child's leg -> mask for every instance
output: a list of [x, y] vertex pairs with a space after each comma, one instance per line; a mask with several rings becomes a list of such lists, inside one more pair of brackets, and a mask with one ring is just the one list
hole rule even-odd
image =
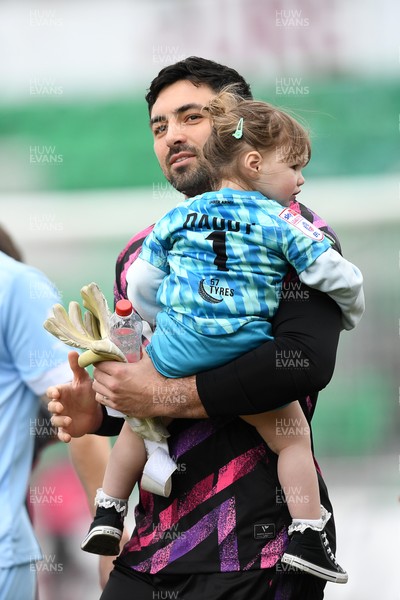
[[284, 491], [289, 512], [293, 519], [309, 519], [313, 520], [320, 519], [321, 515], [320, 499], [317, 475], [312, 455], [309, 426], [299, 403], [296, 401], [280, 409], [256, 415], [241, 417], [254, 426], [273, 452], [278, 453], [278, 478]]
[[85, 538], [82, 542], [81, 547], [84, 551], [97, 554], [115, 556], [119, 554], [125, 514], [127, 510], [128, 500], [134, 486], [141, 474], [147, 457], [145, 448], [142, 438], [132, 431], [129, 425], [125, 422], [110, 455], [106, 470], [102, 489], [97, 490], [95, 502], [96, 507], [96, 515]]
[[140, 477], [147, 458], [143, 439], [132, 431], [128, 424], [124, 423], [121, 431], [112, 449], [105, 473], [103, 484], [103, 489], [104, 493], [113, 497], [124, 499], [128, 499], [132, 491], [134, 486]]
[[331, 515], [320, 504], [318, 481], [311, 450], [311, 443], [308, 424], [298, 402], [294, 402], [278, 410], [242, 418], [255, 427], [272, 451], [278, 454], [278, 477], [285, 494], [288, 509], [292, 518], [292, 523], [288, 530], [291, 537], [290, 542], [281, 559], [281, 562], [326, 580], [339, 583], [346, 583], [348, 579], [347, 574], [338, 563], [330, 547], [324, 528]]

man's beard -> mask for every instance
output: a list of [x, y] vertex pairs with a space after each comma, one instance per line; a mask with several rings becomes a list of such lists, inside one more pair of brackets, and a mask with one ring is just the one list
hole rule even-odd
[[166, 176], [172, 186], [180, 192], [184, 194], [188, 197], [191, 197], [213, 190], [213, 180], [210, 166], [202, 156], [193, 147], [182, 146], [179, 148], [174, 148], [174, 152], [171, 155], [184, 151], [188, 151], [193, 152], [196, 156], [197, 160], [195, 165], [183, 166], [175, 166], [174, 173], [169, 170]]

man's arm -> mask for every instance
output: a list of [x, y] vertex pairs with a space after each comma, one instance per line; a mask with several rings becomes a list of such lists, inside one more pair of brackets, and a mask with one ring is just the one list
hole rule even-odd
[[341, 325], [341, 311], [335, 302], [325, 294], [296, 283], [294, 290], [297, 300], [291, 299], [290, 287], [285, 287], [289, 299], [283, 298], [272, 324], [274, 339], [220, 368], [197, 374], [197, 388], [203, 404], [209, 416], [216, 416], [237, 414], [254, 414], [278, 408], [291, 401], [319, 391], [328, 384], [333, 374], [335, 364], [337, 347]]
[[[282, 299], [273, 322], [273, 332], [275, 339], [223, 366], [197, 375], [180, 379], [167, 379], [158, 373], [145, 353], [140, 363], [128, 364], [109, 362], [99, 363], [94, 372], [95, 376], [93, 387], [98, 402], [139, 418], [162, 416], [177, 418], [204, 418], [208, 416], [226, 415], [255, 414], [276, 408], [301, 397], [317, 392], [328, 384], [333, 374], [341, 322], [340, 310], [334, 301], [325, 295], [295, 283], [294, 298]], [[149, 228], [131, 239], [118, 258], [116, 268], [115, 299], [127, 297], [126, 273], [138, 255], [144, 238], [153, 228]], [[59, 402], [50, 402], [49, 409], [54, 415], [53, 424], [64, 429], [58, 436], [66, 442], [70, 439], [69, 432], [75, 428], [82, 429], [77, 423], [78, 413], [73, 413]], [[108, 416], [96, 402], [92, 402], [93, 416], [89, 431], [94, 432], [94, 423], [97, 423], [97, 433], [104, 435], [113, 435], [117, 433], [116, 419]], [[334, 248], [340, 252], [340, 246], [335, 233], [321, 218], [303, 205], [295, 203], [292, 207], [324, 231], [334, 244]], [[161, 396], [181, 398], [181, 402], [158, 402]], [[304, 367], [290, 368], [291, 361], [298, 365], [301, 360]]]
[[[160, 374], [155, 368], [148, 355], [145, 351], [141, 360], [136, 363], [120, 363], [108, 361], [97, 364], [94, 373], [93, 389], [96, 393], [96, 400], [103, 405], [114, 408], [124, 413], [140, 418], [162, 416], [174, 418], [206, 418], [208, 415], [201, 402], [196, 387], [196, 380], [195, 376], [176, 379], [169, 379]], [[112, 426], [110, 419], [106, 417], [101, 428], [101, 434], [107, 433], [108, 425]]]
[[[325, 294], [301, 285], [297, 281], [293, 292], [297, 299], [293, 299], [290, 288], [286, 285], [287, 299], [283, 298], [273, 322], [273, 332], [275, 339], [221, 367], [181, 379], [167, 379], [156, 371], [147, 355], [139, 363], [129, 364], [110, 362], [99, 363], [95, 370], [93, 387], [97, 400], [104, 404], [140, 418], [159, 416], [166, 416], [174, 418], [203, 418], [207, 416], [232, 416], [258, 413], [277, 408], [298, 398], [322, 390], [329, 382], [333, 373], [341, 324], [341, 313], [336, 303]], [[160, 402], [160, 397], [165, 398], [165, 402]]]
[[99, 363], [94, 371], [95, 382], [83, 401], [73, 403], [66, 390], [53, 389], [48, 392], [50, 399], [49, 410], [55, 415], [52, 419], [53, 424], [64, 429], [58, 435], [64, 441], [87, 432], [97, 432], [108, 436], [118, 432], [119, 420], [107, 416], [98, 402], [139, 418], [161, 416], [176, 418], [203, 418], [211, 416], [254, 414], [274, 409], [294, 400], [322, 389], [329, 383], [334, 369], [338, 339], [341, 326], [341, 313], [335, 302], [326, 295], [296, 283], [293, 294], [298, 298], [293, 300], [291, 289], [286, 285], [287, 299], [283, 298], [273, 322], [273, 332], [275, 339], [221, 367], [182, 379], [167, 379], [158, 373], [146, 353], [140, 362], [131, 364], [112, 362]]

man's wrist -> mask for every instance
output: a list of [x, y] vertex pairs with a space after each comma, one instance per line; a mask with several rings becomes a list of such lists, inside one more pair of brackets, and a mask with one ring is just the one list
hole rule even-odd
[[177, 418], [208, 418], [208, 416], [198, 394], [195, 375], [183, 378], [175, 379], [165, 379], [165, 386], [158, 390], [154, 390], [153, 396], [154, 416]]
[[117, 419], [109, 416], [105, 406], [98, 404], [98, 408], [96, 413], [97, 421], [97, 427], [94, 427], [90, 433], [102, 436], [110, 436], [115, 435], [114, 429], [117, 425], [116, 421], [120, 422], [122, 419]]

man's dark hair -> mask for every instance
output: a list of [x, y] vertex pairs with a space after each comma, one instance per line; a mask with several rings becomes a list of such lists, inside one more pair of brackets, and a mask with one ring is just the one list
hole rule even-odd
[[238, 84], [235, 87], [235, 92], [245, 99], [252, 99], [251, 87], [237, 71], [233, 69], [210, 60], [199, 57], [192, 56], [173, 64], [163, 68], [151, 83], [149, 90], [145, 98], [148, 104], [149, 113], [151, 113], [152, 108], [163, 88], [181, 80], [186, 80], [190, 81], [195, 85], [203, 84], [208, 86], [217, 93], [223, 88], [230, 84]]
[[20, 250], [15, 243], [8, 232], [0, 224], [0, 250], [12, 258], [20, 262], [23, 262], [23, 256]]

